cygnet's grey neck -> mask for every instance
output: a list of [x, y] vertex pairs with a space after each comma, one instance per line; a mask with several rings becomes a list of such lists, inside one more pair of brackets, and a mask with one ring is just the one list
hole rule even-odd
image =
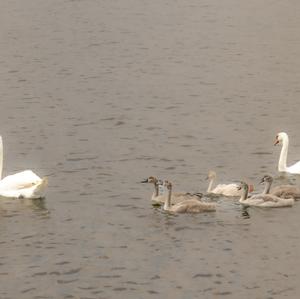
[[262, 194], [269, 194], [270, 192], [270, 190], [272, 182], [267, 181], [266, 183], [265, 181], [265, 186]]
[[171, 200], [172, 188], [169, 187], [168, 190], [168, 195], [166, 201], [165, 199], [164, 208], [166, 210], [170, 209], [171, 205]]
[[156, 198], [159, 194], [159, 188], [158, 183], [154, 183], [155, 193]]
[[211, 178], [209, 182], [208, 189], [207, 188], [207, 193], [211, 192], [214, 180], [214, 178]]
[[243, 201], [247, 199], [248, 195], [248, 187], [247, 186], [243, 186], [242, 189], [242, 191], [240, 201]]

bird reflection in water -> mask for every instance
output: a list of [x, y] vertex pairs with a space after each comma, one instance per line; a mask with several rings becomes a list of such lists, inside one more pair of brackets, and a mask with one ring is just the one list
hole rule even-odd
[[248, 211], [248, 208], [247, 207], [243, 207], [242, 210], [242, 218], [246, 219], [250, 219], [250, 215]]

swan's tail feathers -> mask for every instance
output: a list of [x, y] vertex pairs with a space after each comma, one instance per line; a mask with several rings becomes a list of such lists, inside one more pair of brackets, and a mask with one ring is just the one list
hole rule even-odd
[[34, 190], [34, 196], [32, 197], [37, 198], [44, 198], [46, 193], [46, 190], [48, 186], [48, 179], [47, 177], [43, 177], [41, 181], [37, 184], [35, 189]]
[[47, 187], [48, 185], [48, 177], [43, 177], [41, 183], [42, 184]]

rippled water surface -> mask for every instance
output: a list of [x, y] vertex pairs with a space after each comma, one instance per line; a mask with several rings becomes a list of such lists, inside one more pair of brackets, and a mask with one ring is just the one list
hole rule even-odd
[[[267, 210], [251, 208], [246, 211], [235, 201], [219, 197], [217, 213], [173, 216], [152, 207], [150, 201], [153, 186], [138, 184], [140, 180], [152, 175], [171, 180], [176, 190], [205, 191], [207, 186], [206, 175], [209, 168], [217, 171], [220, 183], [243, 179], [254, 184], [258, 190], [261, 176], [268, 173], [278, 176], [276, 170], [280, 148], [272, 146], [276, 133], [285, 130], [290, 136], [289, 164], [300, 159], [299, 109], [300, 83], [299, 3], [295, 1], [247, 1], [227, 0], [155, 1], [31, 0], [25, 1], [11, 0], [0, 3], [1, 34], [0, 47], [0, 131], [4, 141], [4, 175], [29, 168], [41, 176], [49, 176], [49, 189], [45, 201], [0, 200], [0, 298], [291, 298], [299, 298], [300, 258], [299, 203], [292, 208]], [[295, 182], [294, 178], [277, 178], [278, 183], [285, 181]]]

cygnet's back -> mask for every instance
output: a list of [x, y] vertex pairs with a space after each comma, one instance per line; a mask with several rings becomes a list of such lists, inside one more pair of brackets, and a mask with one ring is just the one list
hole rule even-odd
[[216, 210], [216, 206], [214, 203], [210, 203], [202, 202], [198, 200], [192, 199], [188, 199], [176, 205], [172, 206], [170, 211], [178, 213], [198, 213], [205, 212], [214, 211]]
[[166, 203], [165, 201], [164, 209], [171, 212], [178, 213], [197, 213], [204, 212], [213, 211], [217, 210], [215, 204], [211, 203], [207, 203], [200, 201], [196, 199], [191, 199], [188, 197], [186, 197], [186, 200], [172, 206], [171, 207], [172, 189], [172, 185], [170, 182], [166, 182], [165, 185], [168, 191], [168, 197]]
[[268, 175], [266, 175], [262, 178], [261, 183], [266, 183], [266, 187], [264, 193], [274, 195], [281, 198], [288, 198], [292, 197], [296, 200], [299, 200], [300, 198], [300, 188], [296, 187], [298, 186], [290, 185], [280, 185], [275, 187], [270, 191], [273, 180], [272, 176]]

